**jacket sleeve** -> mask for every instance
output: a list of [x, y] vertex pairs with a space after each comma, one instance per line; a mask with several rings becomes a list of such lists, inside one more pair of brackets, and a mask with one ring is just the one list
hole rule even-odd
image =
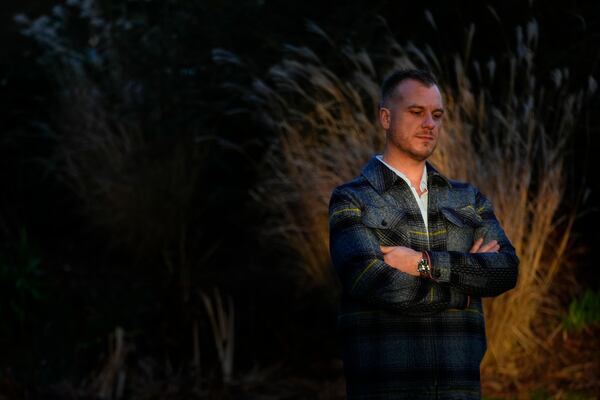
[[494, 213], [492, 204], [482, 193], [476, 190], [475, 208], [482, 221], [482, 225], [475, 230], [475, 238], [484, 237], [484, 244], [495, 239], [501, 247], [497, 253], [466, 253], [455, 251], [429, 251], [433, 279], [443, 285], [448, 285], [468, 295], [483, 297], [497, 296], [515, 287], [517, 282], [518, 274], [519, 260], [514, 248], [502, 228]]
[[344, 292], [351, 297], [385, 308], [403, 311], [408, 314], [414, 313], [420, 315], [430, 312], [434, 313], [451, 307], [464, 308], [467, 303], [467, 295], [448, 287], [441, 287], [438, 283], [405, 273], [384, 262], [383, 254], [379, 246], [379, 241], [372, 229], [363, 224], [361, 219], [362, 207], [352, 194], [338, 187], [333, 191], [329, 205], [329, 239], [330, 254], [336, 273], [340, 280]]

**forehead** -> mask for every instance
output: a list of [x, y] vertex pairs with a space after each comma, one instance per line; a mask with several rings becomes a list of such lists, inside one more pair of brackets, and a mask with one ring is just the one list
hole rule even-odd
[[394, 97], [398, 98], [400, 102], [407, 106], [410, 105], [417, 105], [425, 107], [440, 108], [442, 107], [442, 99], [441, 94], [437, 86], [433, 85], [429, 87], [418, 81], [412, 79], [408, 79], [399, 83], [394, 90]]

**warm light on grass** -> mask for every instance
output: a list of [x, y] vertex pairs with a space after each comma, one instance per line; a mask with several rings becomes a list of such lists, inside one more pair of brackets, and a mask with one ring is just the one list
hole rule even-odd
[[[261, 117], [282, 135], [267, 155], [265, 178], [253, 193], [257, 202], [274, 213], [266, 234], [289, 246], [298, 256], [295, 272], [305, 286], [337, 287], [328, 252], [327, 205], [332, 189], [357, 175], [372, 154], [383, 150], [384, 134], [375, 123], [379, 84], [393, 68], [427, 64], [441, 79], [447, 111], [441, 141], [432, 161], [449, 177], [473, 183], [493, 201], [496, 214], [518, 253], [521, 263], [517, 288], [485, 302], [488, 350], [482, 366], [482, 382], [485, 390], [497, 393], [521, 388], [529, 370], [544, 363], [546, 341], [534, 332], [535, 324], [548, 313], [557, 313], [557, 307], [548, 294], [558, 272], [569, 266], [564, 262], [576, 209], [567, 215], [558, 215], [557, 210], [564, 196], [565, 177], [563, 166], [565, 144], [572, 134], [586, 97], [596, 89], [592, 78], [588, 91], [568, 89], [566, 69], [554, 71], [554, 87], [541, 87], [542, 77], [535, 77], [534, 59], [538, 28], [534, 20], [524, 28], [516, 29], [516, 51], [481, 64], [474, 60], [467, 68], [461, 56], [453, 56], [451, 65], [442, 65], [431, 48], [400, 44], [391, 37], [387, 37], [388, 63], [376, 69], [369, 53], [347, 46], [337, 49], [329, 37], [315, 25], [309, 24], [309, 30], [322, 36], [349, 71], [338, 75], [309, 48], [286, 46], [286, 56], [270, 70], [266, 79], [256, 80], [252, 91], [247, 92], [261, 108]], [[471, 27], [467, 47], [471, 47], [475, 29]], [[502, 89], [492, 92], [490, 88], [499, 81]], [[227, 59], [227, 52], [219, 51], [220, 62]]]

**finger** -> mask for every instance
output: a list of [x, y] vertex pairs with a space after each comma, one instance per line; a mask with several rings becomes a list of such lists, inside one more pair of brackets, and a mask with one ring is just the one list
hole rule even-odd
[[490, 246], [485, 252], [498, 252], [500, 247], [499, 244], [495, 244], [494, 246]]
[[380, 245], [380, 247], [383, 253], [387, 253], [391, 251], [393, 247], [391, 246], [384, 246]]
[[480, 248], [479, 252], [487, 252], [494, 248], [497, 244], [497, 242], [496, 240], [492, 240]]
[[482, 238], [480, 238], [475, 240], [470, 250], [470, 252], [477, 252], [482, 242]]
[[471, 253], [473, 253], [477, 252], [483, 240], [483, 238], [480, 238], [475, 240], [470, 250]]

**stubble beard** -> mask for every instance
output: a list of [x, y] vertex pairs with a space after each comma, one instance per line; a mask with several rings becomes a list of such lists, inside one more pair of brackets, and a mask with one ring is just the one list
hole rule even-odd
[[434, 143], [430, 151], [425, 150], [422, 152], [416, 152], [408, 145], [406, 140], [398, 141], [394, 139], [394, 133], [390, 131], [387, 132], [388, 138], [388, 142], [398, 151], [404, 154], [414, 160], [419, 161], [423, 161], [429, 158], [433, 153], [437, 147], [438, 142], [436, 138]]

